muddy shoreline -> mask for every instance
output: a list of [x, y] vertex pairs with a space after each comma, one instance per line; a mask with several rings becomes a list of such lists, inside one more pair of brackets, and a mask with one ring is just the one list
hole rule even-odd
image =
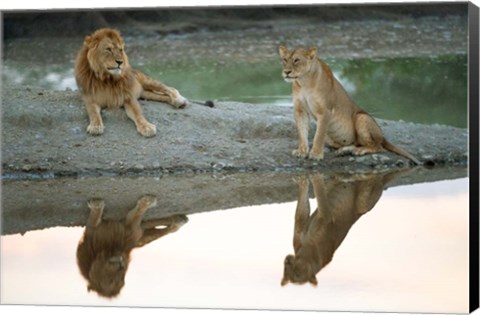
[[[217, 102], [214, 109], [192, 104], [185, 109], [174, 109], [164, 104], [142, 101], [145, 117], [158, 128], [155, 138], [143, 138], [123, 110], [102, 112], [106, 129], [102, 136], [91, 136], [86, 133], [88, 118], [78, 93], [73, 91], [52, 91], [29, 87], [19, 89], [13, 87], [3, 90], [3, 110], [2, 129], [2, 179], [23, 179], [96, 176], [180, 174], [190, 175], [206, 173], [235, 172], [322, 170], [357, 173], [409, 167], [409, 160], [389, 152], [357, 157], [336, 157], [333, 152], [327, 152], [324, 160], [319, 162], [293, 157], [290, 152], [297, 147], [297, 137], [292, 108], [270, 105], [257, 105], [233, 102]], [[468, 129], [437, 125], [425, 125], [399, 121], [377, 120], [387, 138], [393, 143], [407, 150], [428, 167], [449, 166], [466, 166], [468, 161]]]
[[[89, 211], [86, 203], [93, 198], [102, 198], [106, 204], [105, 219], [122, 219], [130, 209], [134, 207], [138, 199], [144, 195], [154, 195], [157, 199], [157, 205], [147, 213], [146, 220], [162, 218], [180, 214], [189, 215], [212, 211], [224, 211], [238, 207], [289, 202], [296, 201], [298, 185], [294, 180], [303, 174], [311, 174], [312, 172], [298, 171], [300, 172], [269, 172], [204, 174], [188, 176], [181, 175], [137, 176], [66, 178], [43, 180], [22, 180], [4, 181], [2, 189], [2, 235], [15, 234], [59, 226], [64, 227], [85, 226]], [[406, 170], [385, 170], [375, 176], [393, 172], [399, 173], [400, 176], [383, 188], [455, 179], [468, 176], [466, 167], [439, 167], [431, 169], [422, 168]], [[332, 179], [343, 180], [347, 183], [369, 177], [364, 174], [353, 175], [336, 173], [330, 170], [321, 171], [327, 180]]]

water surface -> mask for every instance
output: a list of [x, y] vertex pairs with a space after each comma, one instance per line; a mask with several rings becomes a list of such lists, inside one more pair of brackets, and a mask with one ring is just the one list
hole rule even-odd
[[[218, 308], [361, 311], [465, 313], [468, 309], [468, 179], [464, 179], [391, 187], [381, 197], [372, 191], [368, 196], [372, 209], [364, 214], [357, 214], [353, 222], [345, 219], [346, 208], [333, 213], [337, 225], [346, 223], [347, 234], [334, 253], [332, 260], [316, 274], [317, 286], [292, 284], [281, 285], [285, 257], [293, 252], [294, 227], [298, 227], [297, 202], [275, 203], [188, 215], [189, 221], [177, 231], [132, 251], [131, 260], [120, 295], [110, 300], [87, 290], [87, 280], [80, 275], [75, 251], [86, 228], [82, 227], [57, 227], [29, 232], [25, 234], [2, 235], [2, 304], [84, 305]], [[328, 210], [338, 203], [338, 188], [352, 193], [352, 181], [327, 181], [323, 199], [329, 203]], [[317, 206], [317, 200], [310, 194], [308, 199], [312, 214]], [[319, 245], [328, 246], [327, 237]]]

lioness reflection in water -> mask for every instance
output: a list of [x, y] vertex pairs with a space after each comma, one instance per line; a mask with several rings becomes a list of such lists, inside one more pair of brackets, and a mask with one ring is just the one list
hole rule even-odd
[[103, 220], [102, 217], [105, 204], [102, 199], [93, 199], [88, 202], [90, 213], [84, 233], [77, 249], [77, 261], [81, 274], [88, 282], [88, 291], [92, 290], [97, 292], [100, 296], [111, 298], [117, 296], [124, 285], [124, 281], [130, 260], [130, 252], [135, 248], [141, 247], [163, 236], [176, 231], [189, 220], [185, 215], [177, 215], [166, 218], [142, 222], [143, 216], [148, 209], [156, 206], [156, 197], [147, 195], [140, 198], [134, 208], [127, 213], [125, 220]]
[[310, 283], [317, 286], [316, 274], [331, 261], [335, 251], [343, 241], [352, 225], [364, 214], [373, 208], [381, 196], [385, 185], [394, 178], [406, 172], [404, 171], [381, 175], [375, 174], [358, 176], [345, 179], [335, 177], [329, 178], [325, 184], [323, 174], [315, 174], [310, 177], [317, 203], [317, 210], [310, 216], [309, 191], [309, 181], [306, 175], [298, 178], [298, 200], [295, 215], [294, 238], [293, 237], [294, 255], [287, 255], [284, 261], [284, 272], [281, 284], [283, 286], [290, 282], [297, 284]]

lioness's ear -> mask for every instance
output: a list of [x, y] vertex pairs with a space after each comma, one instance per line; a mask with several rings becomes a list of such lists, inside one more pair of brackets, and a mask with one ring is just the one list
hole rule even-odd
[[311, 47], [307, 52], [307, 56], [311, 59], [315, 58], [317, 54], [317, 48], [315, 47]]
[[286, 57], [287, 53], [288, 53], [288, 49], [284, 46], [279, 46], [279, 53], [282, 58]]

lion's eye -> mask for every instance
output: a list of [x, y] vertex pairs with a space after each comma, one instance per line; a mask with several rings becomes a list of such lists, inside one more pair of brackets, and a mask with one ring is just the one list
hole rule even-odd
[[294, 64], [298, 64], [300, 60], [298, 59], [294, 59]]
[[287, 63], [287, 59], [285, 57], [283, 60], [284, 63]]
[[106, 51], [111, 52], [112, 52], [112, 50], [109, 46], [108, 48], [107, 46]]

